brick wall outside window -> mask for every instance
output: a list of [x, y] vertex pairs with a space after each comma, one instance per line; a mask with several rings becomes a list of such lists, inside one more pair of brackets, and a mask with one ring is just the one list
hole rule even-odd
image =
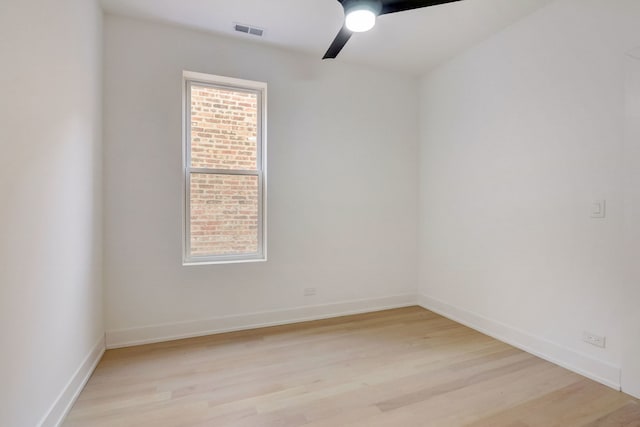
[[[256, 253], [258, 249], [258, 176], [192, 173], [190, 186], [191, 198], [190, 218], [191, 254], [195, 256]], [[191, 85], [191, 168], [257, 170], [257, 129], [258, 99], [256, 94], [211, 87]]]

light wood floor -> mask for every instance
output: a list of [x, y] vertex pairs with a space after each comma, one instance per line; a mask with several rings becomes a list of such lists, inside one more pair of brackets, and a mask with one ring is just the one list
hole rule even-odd
[[479, 426], [497, 427], [640, 426], [640, 405], [639, 401], [418, 307], [382, 312], [107, 351], [65, 422], [64, 426], [155, 426], [222, 426], [226, 427], [267, 426], [289, 427], [386, 426]]

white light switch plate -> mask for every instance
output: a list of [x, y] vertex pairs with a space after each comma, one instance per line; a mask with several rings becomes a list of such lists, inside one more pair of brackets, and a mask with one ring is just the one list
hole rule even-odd
[[606, 216], [606, 200], [597, 200], [592, 203], [591, 208], [591, 218], [605, 218]]

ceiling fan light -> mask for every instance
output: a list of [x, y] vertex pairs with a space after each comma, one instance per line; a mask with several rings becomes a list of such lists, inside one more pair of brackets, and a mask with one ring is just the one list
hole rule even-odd
[[368, 8], [364, 7], [350, 10], [346, 15], [345, 24], [348, 29], [353, 32], [364, 32], [368, 31], [374, 27], [376, 22], [376, 13]]

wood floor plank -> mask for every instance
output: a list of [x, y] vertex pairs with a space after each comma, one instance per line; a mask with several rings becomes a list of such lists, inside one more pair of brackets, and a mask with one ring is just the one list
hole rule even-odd
[[419, 307], [408, 308], [209, 336], [107, 351], [64, 423], [65, 427], [204, 427], [208, 426], [243, 427], [427, 426], [512, 427], [640, 427], [640, 404], [637, 400], [535, 357]]
[[640, 427], [640, 405], [636, 402], [630, 402], [620, 408], [608, 414], [601, 417], [590, 423], [585, 425], [584, 427]]

